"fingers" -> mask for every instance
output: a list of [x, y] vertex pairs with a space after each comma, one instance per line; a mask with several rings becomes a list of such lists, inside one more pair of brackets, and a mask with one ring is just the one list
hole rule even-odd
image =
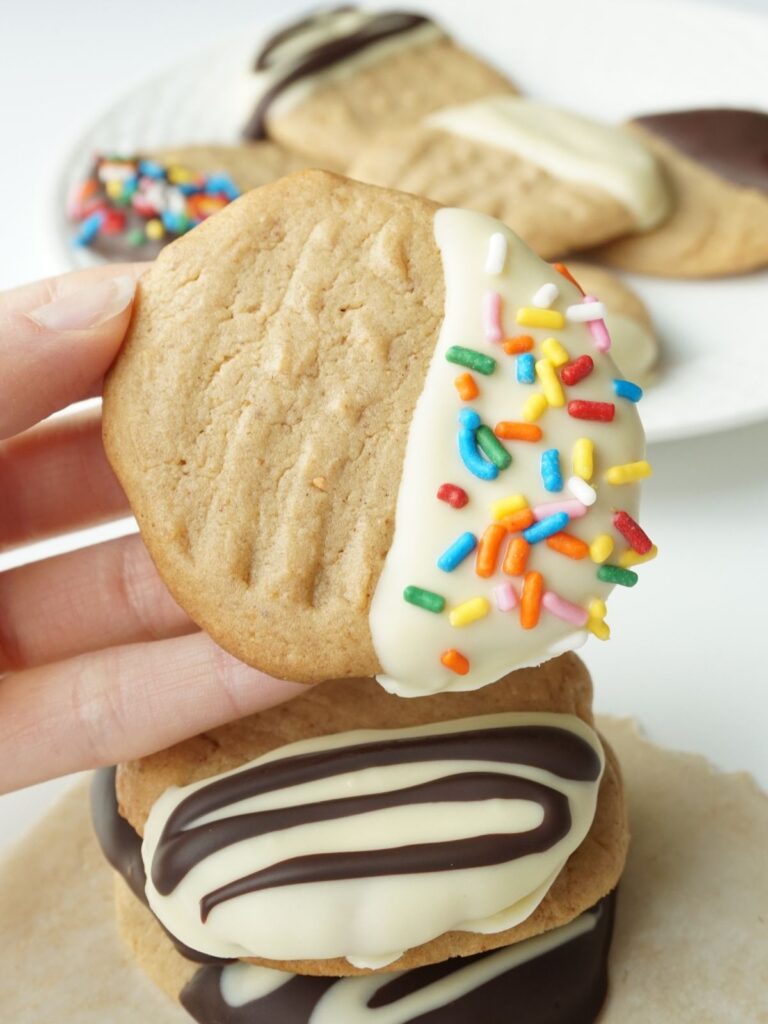
[[128, 502], [108, 463], [102, 444], [100, 409], [91, 409], [86, 412], [54, 419], [0, 444], [0, 548], [25, 543], [129, 514]]
[[33, 667], [111, 646], [172, 637], [195, 631], [196, 627], [174, 601], [162, 582], [140, 538], [133, 535], [20, 567], [0, 575], [0, 673]]
[[188, 737], [290, 699], [306, 689], [302, 685], [276, 680], [242, 664], [223, 652], [202, 632], [183, 637], [108, 649], [49, 666], [13, 674], [0, 679], [0, 720], [4, 732], [0, 751], [0, 793], [66, 773], [135, 758], [165, 748]]
[[0, 438], [6, 438], [28, 428], [51, 413], [83, 397], [105, 373], [116, 355], [129, 324], [136, 279], [144, 266], [140, 264], [124, 268], [101, 268], [33, 284], [0, 295]]

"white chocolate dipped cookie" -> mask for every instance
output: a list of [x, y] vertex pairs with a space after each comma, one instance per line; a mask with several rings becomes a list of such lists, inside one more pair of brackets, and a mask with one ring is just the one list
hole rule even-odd
[[549, 258], [595, 245], [597, 238], [604, 240], [655, 227], [668, 214], [670, 206], [667, 187], [655, 158], [631, 133], [620, 127], [608, 126], [545, 104], [512, 95], [497, 95], [436, 111], [417, 125], [403, 126], [378, 135], [350, 166], [346, 173], [359, 180], [424, 195], [446, 205], [466, 207], [499, 218], [518, 234], [542, 257]]
[[[628, 845], [620, 784], [614, 759], [584, 719], [559, 708], [577, 707], [589, 718], [589, 679], [579, 661], [571, 654], [542, 670], [518, 673], [478, 694], [444, 695], [417, 702], [390, 698], [371, 681], [326, 683], [283, 708], [264, 713], [121, 769], [118, 790], [125, 826], [143, 833], [142, 864], [129, 867], [110, 841], [101, 840], [111, 859], [181, 947], [208, 956], [246, 958], [270, 967], [326, 976], [408, 968], [500, 947], [566, 924], [616, 887]], [[543, 711], [502, 710], [530, 705], [555, 709]], [[207, 748], [216, 753], [207, 761], [200, 756]], [[135, 889], [139, 873], [147, 887]]]
[[377, 130], [416, 122], [427, 114], [448, 104], [515, 89], [502, 74], [456, 45], [437, 24], [422, 14], [397, 11], [380, 11], [347, 5], [313, 12], [306, 17], [281, 29], [263, 44], [244, 84], [250, 107], [244, 131], [245, 138], [260, 139], [269, 136], [325, 166], [343, 169]]
[[106, 384], [104, 414], [105, 444], [160, 571], [180, 604], [229, 651], [276, 676], [306, 681], [377, 674], [392, 692], [414, 695], [483, 686], [518, 666], [539, 663], [595, 634], [605, 638], [605, 600], [614, 586], [637, 583], [632, 565], [652, 554], [652, 543], [636, 522], [640, 480], [650, 474], [636, 402], [641, 390], [621, 378], [609, 354], [603, 306], [533, 254], [511, 231], [490, 218], [317, 172], [305, 172], [252, 192], [164, 251], [142, 280], [128, 341]]

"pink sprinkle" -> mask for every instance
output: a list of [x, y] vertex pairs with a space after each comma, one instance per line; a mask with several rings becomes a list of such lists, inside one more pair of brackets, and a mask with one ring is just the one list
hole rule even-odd
[[504, 583], [494, 588], [494, 593], [498, 609], [503, 612], [514, 610], [518, 603], [518, 598], [513, 586], [509, 583]]
[[499, 293], [488, 291], [483, 297], [483, 318], [485, 335], [487, 340], [493, 342], [502, 342], [504, 334], [501, 322], [501, 297]]
[[558, 513], [566, 512], [571, 520], [572, 519], [583, 517], [589, 509], [583, 503], [575, 499], [569, 499], [556, 502], [540, 504], [534, 507], [532, 511], [534, 516], [537, 521], [541, 520]]
[[[602, 319], [593, 320], [587, 321], [586, 325], [592, 336], [596, 349], [601, 352], [608, 352], [611, 348], [612, 342], [604, 320]], [[583, 300], [583, 303], [593, 303], [597, 301], [595, 297], [586, 295]]]
[[546, 591], [542, 598], [542, 606], [556, 617], [580, 627], [586, 626], [589, 616], [585, 609], [563, 598], [551, 591]]

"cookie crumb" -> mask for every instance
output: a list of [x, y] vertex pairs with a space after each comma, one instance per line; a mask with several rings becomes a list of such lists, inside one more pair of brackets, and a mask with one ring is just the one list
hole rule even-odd
[[325, 477], [320, 476], [312, 479], [312, 485], [319, 490], [326, 492], [328, 491], [328, 483]]

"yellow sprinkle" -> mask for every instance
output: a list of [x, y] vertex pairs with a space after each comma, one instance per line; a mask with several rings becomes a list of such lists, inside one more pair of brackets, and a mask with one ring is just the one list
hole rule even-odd
[[530, 327], [539, 327], [553, 329], [562, 329], [565, 325], [565, 320], [563, 314], [554, 310], [531, 307], [522, 307], [517, 310], [516, 316], [516, 320], [519, 325]]
[[174, 166], [168, 169], [168, 177], [170, 182], [174, 184], [187, 184], [191, 182], [194, 176], [191, 170], [187, 168], [179, 166]]
[[547, 338], [542, 342], [541, 347], [543, 355], [551, 361], [556, 368], [563, 366], [570, 360], [570, 356], [566, 350], [558, 340], [554, 338]]
[[522, 410], [522, 415], [523, 419], [529, 422], [535, 421], [539, 419], [547, 409], [549, 404], [545, 395], [538, 393], [533, 393], [526, 401]]
[[490, 507], [492, 517], [495, 521], [499, 521], [512, 514], [528, 507], [528, 503], [523, 495], [517, 494], [494, 501]]
[[609, 483], [615, 485], [623, 485], [635, 482], [648, 477], [652, 474], [652, 467], [647, 461], [643, 460], [638, 462], [610, 467], [604, 474], [604, 479]]
[[595, 636], [602, 641], [606, 641], [610, 639], [610, 628], [608, 624], [601, 619], [595, 618], [589, 618], [587, 625], [587, 629]]
[[588, 607], [589, 617], [603, 620], [607, 614], [607, 605], [602, 599], [596, 598], [590, 601]]
[[147, 238], [154, 240], [158, 240], [162, 239], [165, 233], [164, 227], [161, 221], [155, 218], [148, 221], [145, 226], [145, 231]]
[[457, 627], [462, 627], [470, 624], [486, 616], [490, 609], [490, 605], [487, 599], [483, 597], [476, 597], [458, 606], [451, 611], [449, 615], [449, 620], [452, 626]]
[[658, 553], [658, 548], [654, 544], [647, 553], [642, 555], [631, 549], [629, 549], [622, 554], [618, 560], [618, 564], [623, 568], [628, 568], [651, 561], [657, 557]]
[[546, 358], [536, 362], [535, 366], [537, 375], [542, 385], [543, 391], [549, 405], [556, 408], [564, 407], [565, 403], [565, 397], [561, 383], [555, 372], [555, 368], [553, 363], [550, 359]]
[[594, 444], [589, 438], [579, 438], [574, 445], [572, 455], [572, 465], [574, 474], [587, 481], [591, 480], [594, 470]]
[[610, 556], [614, 547], [614, 540], [609, 534], [602, 534], [595, 538], [590, 545], [590, 555], [593, 561], [597, 563], [604, 563]]
[[111, 179], [106, 182], [105, 189], [109, 198], [116, 199], [121, 197], [123, 192], [123, 182], [118, 179]]

